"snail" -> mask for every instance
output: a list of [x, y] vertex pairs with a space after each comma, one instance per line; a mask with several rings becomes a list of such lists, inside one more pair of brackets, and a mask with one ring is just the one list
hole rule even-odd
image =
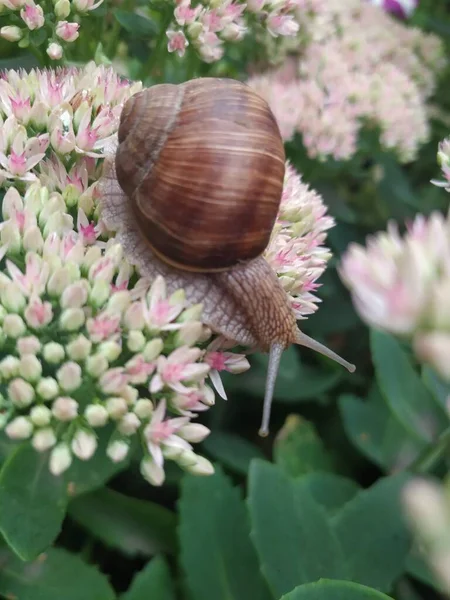
[[269, 241], [281, 201], [285, 169], [285, 153], [279, 129], [267, 103], [247, 85], [231, 79], [199, 78], [180, 84], [160, 84], [136, 93], [126, 102], [121, 114], [117, 140], [111, 147], [105, 161], [101, 191], [102, 217], [107, 227], [116, 231], [128, 260], [136, 265], [144, 277], [164, 276], [169, 292], [183, 287], [189, 303], [203, 303], [203, 321], [215, 332], [234, 342], [270, 354], [260, 435], [268, 435], [271, 402], [282, 351], [292, 344], [306, 346], [331, 358], [353, 372], [355, 367], [299, 330], [289, 299], [275, 272], [262, 256]]

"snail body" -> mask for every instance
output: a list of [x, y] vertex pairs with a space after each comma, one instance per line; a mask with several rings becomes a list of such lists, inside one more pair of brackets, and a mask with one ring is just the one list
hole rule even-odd
[[203, 320], [212, 330], [237, 343], [270, 353], [261, 435], [267, 435], [271, 400], [282, 350], [294, 343], [308, 346], [338, 361], [352, 371], [354, 367], [317, 342], [300, 332], [287, 295], [273, 270], [261, 255], [268, 244], [281, 202], [285, 167], [284, 147], [275, 119], [266, 102], [247, 86], [234, 80], [201, 78], [178, 85], [164, 84], [143, 90], [129, 99], [122, 110], [116, 150], [105, 162], [102, 207], [102, 215], [108, 227], [117, 230], [126, 254], [144, 276], [163, 275], [169, 288], [184, 288], [188, 302], [203, 303]]

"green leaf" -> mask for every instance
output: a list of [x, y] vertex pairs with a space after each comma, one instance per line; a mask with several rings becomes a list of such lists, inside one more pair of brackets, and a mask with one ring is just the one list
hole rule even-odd
[[121, 595], [121, 600], [175, 600], [175, 593], [169, 568], [166, 562], [163, 558], [158, 556], [151, 560], [134, 578], [130, 587], [125, 594]]
[[106, 454], [106, 449], [110, 439], [113, 427], [105, 427], [97, 432], [97, 439], [98, 447], [93, 457], [88, 461], [83, 461], [75, 459], [69, 469], [64, 473], [63, 477], [66, 483], [71, 496], [77, 496], [101, 488], [115, 475], [128, 467], [133, 449], [131, 447], [128, 457], [124, 460], [118, 463], [113, 462]]
[[403, 517], [401, 498], [402, 490], [409, 477], [406, 473], [381, 479], [369, 489], [361, 491], [351, 500], [344, 507], [332, 520], [346, 560], [351, 580], [386, 592], [390, 590], [393, 583], [403, 571], [411, 543], [409, 531]]
[[292, 480], [277, 466], [257, 460], [252, 462], [249, 478], [249, 492], [248, 503], [252, 525], [252, 538], [261, 561], [261, 569], [269, 583], [275, 598], [291, 590], [298, 584], [311, 582], [323, 577], [347, 578], [338, 541], [329, 523], [325, 512], [314, 500], [300, 480]]
[[426, 443], [412, 436], [389, 410], [378, 389], [374, 387], [365, 400], [352, 395], [342, 395], [339, 399], [339, 407], [346, 435], [360, 452], [370, 460], [383, 469], [389, 472], [402, 470], [408, 467], [420, 454], [426, 446]]
[[422, 555], [422, 554], [417, 546], [414, 546], [406, 562], [406, 572], [412, 577], [424, 584], [444, 594], [443, 587], [426, 561], [426, 557]]
[[274, 455], [275, 461], [287, 474], [295, 477], [307, 473], [317, 471], [333, 471], [332, 461], [314, 427], [312, 424], [297, 415], [289, 415], [286, 420], [284, 425], [277, 435], [274, 444]]
[[318, 582], [300, 586], [281, 598], [281, 600], [389, 600], [389, 597], [373, 589], [358, 584], [345, 581], [334, 581], [325, 579]]
[[53, 476], [49, 470], [48, 459], [48, 453], [39, 453], [27, 442], [18, 447], [5, 463], [0, 473], [0, 530], [8, 544], [21, 559], [26, 560], [33, 559], [50, 546], [59, 533], [65, 514], [67, 502], [66, 487], [62, 478]]
[[252, 598], [260, 600], [267, 600], [271, 598], [265, 583], [261, 576], [256, 554], [249, 538], [250, 529], [247, 512], [238, 490], [232, 487], [227, 477], [218, 469], [215, 475], [205, 478], [187, 476], [183, 479], [181, 499], [179, 503], [180, 526], [179, 531], [181, 550], [181, 563], [187, 578], [187, 582], [195, 600], [248, 600]]
[[116, 596], [106, 577], [94, 567], [83, 562], [79, 557], [59, 548], [52, 548], [40, 556], [33, 563], [24, 563], [3, 547], [0, 551], [1, 570], [0, 575], [0, 593], [2, 597], [20, 600], [89, 600], [114, 600]]
[[171, 511], [157, 504], [150, 502], [129, 497], [112, 490], [106, 488], [78, 498], [71, 502], [69, 506], [69, 514], [76, 522], [85, 528], [95, 537], [107, 545], [117, 549], [130, 556], [142, 555], [151, 556], [160, 552], [174, 553], [176, 545], [176, 517]]
[[414, 369], [409, 360], [407, 355], [395, 338], [383, 332], [371, 330], [371, 345], [377, 380], [387, 404], [392, 412], [412, 436], [423, 441], [432, 442], [448, 423], [448, 418], [442, 408], [438, 406]]
[[136, 38], [150, 38], [158, 33], [158, 27], [153, 21], [146, 17], [135, 13], [119, 9], [113, 10], [113, 13], [115, 18], [126, 31], [130, 33]]
[[218, 431], [212, 432], [203, 443], [203, 448], [216, 460], [218, 460], [225, 466], [240, 474], [246, 475], [248, 471], [251, 460], [255, 458], [264, 458], [260, 449], [243, 438], [237, 435], [231, 433]]
[[360, 488], [354, 481], [331, 473], [311, 473], [301, 477], [297, 482], [299, 489], [303, 486], [307, 489], [314, 500], [325, 509], [328, 515], [332, 515], [340, 509], [357, 494]]
[[446, 406], [447, 400], [450, 395], [450, 387], [449, 383], [444, 381], [438, 376], [436, 372], [429, 367], [425, 366], [422, 371], [422, 378], [424, 383], [432, 394], [436, 401], [446, 410]]

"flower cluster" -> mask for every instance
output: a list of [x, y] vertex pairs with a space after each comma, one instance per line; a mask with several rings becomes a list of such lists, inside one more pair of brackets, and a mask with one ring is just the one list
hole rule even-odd
[[46, 52], [50, 59], [57, 60], [62, 58], [64, 44], [73, 42], [79, 37], [79, 19], [82, 15], [95, 9], [102, 4], [103, 0], [58, 0], [54, 2], [42, 2], [36, 3], [32, 0], [0, 0], [0, 23], [5, 21], [6, 25], [0, 27], [0, 37], [11, 42], [18, 42], [21, 47], [26, 47], [34, 42], [30, 34], [36, 30], [45, 30], [47, 43]]
[[[195, 453], [191, 444], [201, 441], [209, 432], [194, 419], [214, 403], [214, 390], [207, 382], [208, 376], [221, 397], [225, 395], [220, 379], [220, 371], [241, 372], [249, 367], [246, 357], [231, 351], [203, 325], [201, 306], [188, 305], [182, 289], [169, 294], [162, 278], [147, 282], [123, 257], [123, 248], [106, 228], [99, 213], [99, 180], [108, 143], [116, 134], [123, 103], [142, 86], [120, 80], [111, 69], [90, 64], [83, 69], [60, 69], [56, 71], [6, 72], [0, 82], [0, 192], [5, 192], [0, 237], [0, 336], [1, 424], [10, 439], [30, 439], [37, 451], [50, 451], [50, 470], [57, 475], [67, 469], [74, 458], [88, 460], [97, 450], [97, 429], [109, 426], [113, 431], [106, 451], [112, 461], [124, 461], [133, 438], [140, 438], [144, 454], [140, 465], [143, 476], [156, 486], [164, 481], [164, 460], [173, 460], [192, 473], [207, 474], [213, 469], [208, 461]], [[302, 183], [292, 168], [288, 165], [279, 217], [266, 255], [289, 295], [298, 318], [315, 311], [317, 279], [324, 269], [330, 253], [322, 245], [332, 223], [319, 196]]]
[[326, 208], [320, 196], [306, 185], [292, 167], [287, 164], [283, 192], [279, 214], [265, 256], [267, 260], [278, 274], [281, 283], [291, 299], [291, 305], [298, 320], [316, 311], [319, 300], [315, 294], [319, 286], [317, 280], [323, 273], [331, 254], [327, 248], [323, 246], [326, 238], [326, 231], [334, 225], [334, 219], [326, 214]]
[[444, 486], [430, 480], [416, 479], [408, 483], [404, 491], [404, 502], [411, 527], [416, 535], [422, 549], [422, 553], [432, 569], [446, 594], [450, 594], [450, 498], [448, 481]]
[[[304, 145], [311, 157], [323, 159], [331, 156], [339, 160], [350, 159], [357, 152], [359, 132], [363, 126], [380, 128], [380, 143], [385, 149], [395, 150], [403, 161], [411, 161], [429, 134], [429, 119], [426, 102], [435, 88], [437, 74], [443, 69], [443, 45], [437, 37], [406, 26], [372, 5], [355, 0], [321, 3], [316, 0], [305, 0], [303, 10], [299, 13], [302, 23], [303, 42], [295, 50], [296, 56], [285, 62], [281, 68], [251, 77], [248, 83], [267, 99], [277, 119], [284, 139], [288, 140], [297, 132], [301, 133]], [[395, 88], [395, 97], [390, 91]]]
[[418, 6], [420, 0], [367, 0], [372, 4], [376, 6], [381, 8], [387, 12], [391, 13], [403, 19], [411, 17], [413, 13]]
[[368, 239], [366, 248], [356, 244], [351, 245], [342, 260], [340, 271], [342, 279], [351, 291], [355, 306], [363, 320], [371, 325], [412, 340], [418, 359], [429, 364], [445, 379], [450, 380], [450, 314], [448, 308], [448, 299], [450, 292], [450, 215], [446, 217], [436, 211], [427, 219], [419, 214], [409, 226], [405, 236], [401, 237], [395, 224], [390, 224], [387, 232], [380, 233]]
[[291, 0], [248, 0], [244, 2], [237, 0], [201, 0], [193, 5], [191, 0], [175, 0], [174, 22], [167, 32], [169, 52], [177, 52], [180, 56], [184, 55], [186, 48], [191, 42], [204, 62], [213, 62], [219, 60], [223, 55], [224, 50], [223, 45], [226, 41], [233, 42], [240, 41], [246, 34], [251, 26], [264, 26], [271, 36], [294, 36], [298, 31], [299, 27], [294, 15], [294, 10], [296, 3]]

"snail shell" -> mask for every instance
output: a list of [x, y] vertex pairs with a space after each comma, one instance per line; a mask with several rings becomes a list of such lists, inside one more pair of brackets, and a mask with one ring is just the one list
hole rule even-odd
[[167, 262], [184, 270], [213, 272], [223, 270], [261, 255], [268, 244], [281, 200], [285, 167], [285, 153], [278, 126], [266, 102], [244, 84], [232, 80], [201, 78], [178, 85], [164, 84], [147, 89], [133, 96], [124, 107], [118, 134], [119, 145], [116, 157], [116, 168], [119, 184], [129, 197], [143, 232], [154, 251]]
[[299, 330], [287, 295], [273, 270], [261, 255], [268, 243], [280, 204], [285, 166], [284, 148], [278, 128], [268, 105], [246, 85], [232, 80], [204, 78], [178, 85], [162, 84], [140, 92], [128, 100], [122, 112], [117, 142], [110, 146], [104, 165], [103, 179], [100, 186], [102, 217], [107, 227], [115, 231], [129, 261], [137, 266], [142, 276], [152, 279], [162, 274], [170, 292], [183, 287], [189, 303], [203, 303], [203, 320], [212, 330], [237, 343], [270, 353], [261, 435], [267, 435], [271, 401], [281, 354], [292, 343], [309, 347], [337, 361], [352, 372], [355, 367]]

